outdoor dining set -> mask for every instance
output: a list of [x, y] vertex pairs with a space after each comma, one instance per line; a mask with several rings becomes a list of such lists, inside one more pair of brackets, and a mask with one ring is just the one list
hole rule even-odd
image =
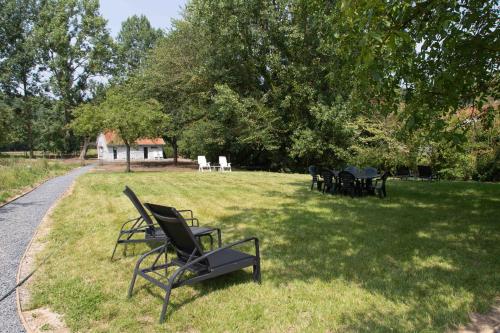
[[351, 197], [367, 195], [377, 195], [381, 198], [386, 197], [386, 182], [389, 174], [387, 171], [380, 173], [375, 167], [368, 167], [361, 169], [354, 166], [349, 166], [343, 170], [333, 170], [326, 168], [319, 169], [315, 166], [309, 166], [308, 171], [312, 177], [311, 190], [315, 188], [323, 193], [350, 195]]

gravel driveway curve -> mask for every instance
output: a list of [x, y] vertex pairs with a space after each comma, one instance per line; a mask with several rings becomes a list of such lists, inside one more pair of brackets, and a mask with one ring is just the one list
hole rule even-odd
[[[16, 276], [19, 263], [37, 227], [50, 207], [66, 190], [78, 176], [86, 172], [94, 166], [86, 166], [73, 170], [65, 175], [54, 178], [44, 183], [33, 191], [22, 197], [0, 208], [0, 298], [4, 295], [16, 285]], [[5, 333], [11, 333], [25, 332], [17, 313], [16, 302], [16, 293], [12, 293], [11, 295], [0, 303], [0, 332]]]

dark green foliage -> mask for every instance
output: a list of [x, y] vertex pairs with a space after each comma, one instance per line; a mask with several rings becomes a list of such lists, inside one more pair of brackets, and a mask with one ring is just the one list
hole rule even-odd
[[122, 24], [121, 30], [118, 35], [117, 40], [117, 47], [116, 54], [117, 66], [115, 75], [119, 78], [127, 77], [129, 73], [140, 67], [143, 62], [145, 61], [147, 53], [154, 47], [157, 41], [163, 34], [162, 30], [153, 28], [146, 16], [142, 15], [138, 16], [134, 15], [125, 20]]
[[13, 117], [14, 115], [11, 106], [7, 104], [4, 96], [0, 95], [0, 146], [10, 141], [13, 134], [13, 131], [11, 127], [13, 122]]
[[111, 72], [112, 40], [106, 28], [106, 20], [99, 14], [99, 0], [48, 0], [43, 2], [35, 31], [36, 44], [40, 51], [40, 60], [43, 64], [50, 79], [48, 83], [51, 93], [58, 98], [58, 108], [61, 112], [64, 120], [64, 151], [68, 152], [78, 147], [78, 143], [68, 125], [73, 118], [72, 110], [85, 100], [94, 79], [99, 76], [105, 76]]
[[[33, 149], [34, 138], [43, 134], [44, 145], [64, 150], [78, 146], [69, 124], [73, 117], [73, 108], [93, 97], [106, 95], [93, 78], [113, 75], [114, 82], [130, 84], [133, 97], [143, 101], [154, 99], [171, 121], [163, 135], [172, 148], [172, 154], [193, 157], [201, 153], [212, 159], [225, 154], [236, 164], [255, 167], [302, 170], [311, 163], [337, 168], [347, 164], [393, 169], [404, 164], [415, 170], [418, 164], [429, 164], [446, 178], [493, 179], [497, 168], [499, 126], [498, 117], [499, 81], [499, 5], [493, 0], [411, 1], [386, 1], [254, 0], [190, 0], [181, 18], [168, 33], [152, 28], [146, 17], [134, 15], [124, 22], [116, 43], [112, 42], [105, 28], [105, 21], [98, 13], [98, 0], [2, 0], [0, 41], [7, 46], [0, 51], [1, 91], [16, 101], [17, 140]], [[42, 82], [58, 100], [50, 107], [58, 116], [34, 109], [32, 96], [41, 95]], [[460, 116], [470, 108], [481, 111], [479, 115]], [[86, 147], [92, 136], [80, 131]], [[55, 134], [64, 131], [61, 148]], [[37, 124], [48, 119], [58, 120], [48, 124]]]
[[[498, 43], [497, 20], [499, 9], [494, 1], [479, 1], [425, 2], [397, 1], [382, 3], [378, 1], [325, 3], [321, 1], [193, 1], [188, 4], [183, 21], [177, 23], [167, 37], [170, 46], [160, 44], [152, 58], [154, 63], [146, 66], [146, 76], [153, 72], [154, 82], [165, 82], [157, 89], [167, 96], [176, 96], [182, 99], [162, 99], [166, 109], [172, 107], [183, 116], [182, 129], [177, 136], [183, 153], [192, 157], [202, 154], [215, 158], [218, 154], [229, 155], [236, 164], [291, 167], [313, 163], [336, 167], [349, 163], [389, 168], [404, 164], [416, 169], [417, 164], [425, 163], [443, 169], [443, 174], [453, 178], [471, 178], [474, 172], [457, 171], [457, 167], [475, 154], [468, 128], [454, 128], [451, 123], [456, 112], [471, 105], [481, 108], [488, 96], [495, 100], [498, 90]], [[187, 53], [186, 67], [165, 59], [175, 58]], [[164, 59], [163, 70], [156, 70], [159, 59]]]

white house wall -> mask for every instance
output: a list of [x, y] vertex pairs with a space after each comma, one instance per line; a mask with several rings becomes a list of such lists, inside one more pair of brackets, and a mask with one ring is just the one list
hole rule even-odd
[[[105, 138], [104, 134], [100, 134], [98, 137], [97, 142], [98, 159], [106, 161], [126, 161], [126, 146], [122, 145], [108, 145]], [[156, 160], [163, 159], [163, 145], [140, 145], [138, 146], [132, 146], [130, 152], [131, 160], [144, 160], [144, 147], [148, 148], [148, 160]], [[117, 157], [118, 158], [114, 159], [114, 148], [117, 152]]]
[[[148, 160], [156, 160], [163, 159], [163, 146], [153, 146], [155, 147], [147, 146], [140, 146], [138, 147], [131, 147], [130, 156], [131, 160], [144, 160], [144, 147], [148, 147]], [[126, 160], [126, 146], [108, 146], [106, 150], [102, 149], [102, 154], [98, 154], [100, 159], [107, 161], [114, 161], [114, 154], [113, 150], [116, 149], [117, 153], [117, 157], [116, 160]]]

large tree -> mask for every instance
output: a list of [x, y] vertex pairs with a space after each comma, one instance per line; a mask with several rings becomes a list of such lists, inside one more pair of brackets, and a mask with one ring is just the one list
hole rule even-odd
[[81, 152], [79, 157], [81, 160], [85, 159], [86, 154], [89, 146], [90, 140], [95, 139], [103, 129], [103, 114], [100, 107], [94, 103], [90, 102], [79, 105], [74, 111], [74, 118], [71, 124], [71, 127], [77, 135], [84, 138], [84, 145]]
[[[32, 98], [40, 92], [40, 79], [38, 75], [37, 56], [37, 49], [33, 36], [33, 32], [38, 22], [38, 15], [40, 8], [40, 3], [35, 0], [0, 0], [0, 89], [11, 99], [16, 99], [16, 124], [20, 125], [18, 129], [19, 139], [27, 144], [30, 157], [34, 156], [33, 152], [35, 139], [34, 130], [34, 114]], [[12, 122], [10, 127], [15, 126]]]
[[[204, 59], [188, 70], [178, 65], [176, 77], [157, 70], [156, 75], [171, 78], [183, 77], [178, 73], [197, 73], [204, 88], [185, 92], [186, 96], [201, 96], [185, 103], [183, 109], [198, 108], [201, 103], [207, 112], [200, 116], [198, 130], [211, 130], [216, 127], [207, 125], [206, 119], [220, 111], [220, 99], [205, 97], [219, 94], [215, 84], [224, 84], [243, 100], [252, 99], [270, 109], [279, 117], [280, 149], [269, 152], [267, 161], [281, 163], [290, 155], [299, 163], [316, 152], [316, 159], [328, 163], [346, 162], [364, 149], [357, 149], [368, 142], [375, 147], [389, 147], [399, 134], [391, 128], [392, 138], [375, 144], [371, 137], [384, 124], [396, 121], [402, 133], [423, 126], [434, 128], [428, 132], [441, 135], [445, 128], [440, 117], [467, 105], [479, 103], [486, 97], [498, 95], [498, 20], [499, 8], [496, 1], [415, 1], [411, 0], [382, 2], [374, 0], [358, 2], [309, 0], [237, 1], [194, 0], [189, 3], [184, 18], [188, 26], [195, 30], [193, 42], [201, 41], [197, 49]], [[240, 160], [252, 155], [240, 144]], [[180, 80], [170, 80], [173, 87], [186, 87]], [[346, 140], [343, 133], [354, 133], [354, 140]], [[170, 60], [177, 53], [170, 51], [163, 57]], [[374, 119], [370, 125], [362, 119]], [[359, 130], [350, 131], [353, 126]]]
[[145, 97], [154, 98], [161, 103], [163, 112], [169, 116], [171, 120], [168, 130], [165, 134], [166, 140], [171, 144], [174, 154], [174, 163], [177, 164], [179, 142], [187, 128], [194, 120], [203, 117], [205, 103], [210, 98], [206, 92], [210, 85], [201, 69], [204, 61], [206, 46], [201, 35], [197, 31], [196, 27], [185, 21], [178, 21], [174, 23], [175, 28], [163, 39], [157, 45], [148, 58], [143, 70], [134, 77], [137, 92], [141, 93]]
[[141, 66], [144, 62], [148, 53], [156, 44], [158, 40], [163, 34], [163, 30], [153, 28], [145, 15], [133, 15], [125, 20], [121, 25], [121, 29], [117, 37], [117, 52], [116, 57], [117, 63], [116, 70], [117, 68], [116, 76], [119, 78], [125, 78], [132, 72]]
[[46, 66], [47, 74], [49, 78], [48, 85], [51, 89], [51, 93], [56, 97], [63, 116], [65, 128], [65, 150], [69, 151], [75, 148], [75, 141], [69, 124], [73, 117], [72, 110], [80, 103], [89, 97], [89, 87], [93, 81], [100, 79], [111, 71], [112, 46], [112, 40], [106, 27], [106, 20], [99, 14], [99, 0], [45, 0], [39, 16], [40, 20], [36, 30], [36, 39], [42, 52], [41, 60]]
[[78, 119], [79, 127], [85, 122], [93, 123], [88, 128], [94, 128], [95, 122], [104, 130], [114, 131], [123, 141], [127, 149], [126, 156], [127, 164], [126, 171], [130, 173], [130, 148], [139, 138], [162, 136], [168, 124], [169, 119], [165, 114], [161, 112], [161, 105], [154, 99], [143, 100], [135, 97], [127, 86], [118, 86], [109, 90], [103, 102], [98, 105], [101, 115], [96, 117], [96, 109], [92, 107], [82, 109]]
[[12, 133], [12, 129], [13, 111], [10, 105], [8, 105], [4, 97], [0, 93], [0, 146], [4, 144], [9, 142]]

